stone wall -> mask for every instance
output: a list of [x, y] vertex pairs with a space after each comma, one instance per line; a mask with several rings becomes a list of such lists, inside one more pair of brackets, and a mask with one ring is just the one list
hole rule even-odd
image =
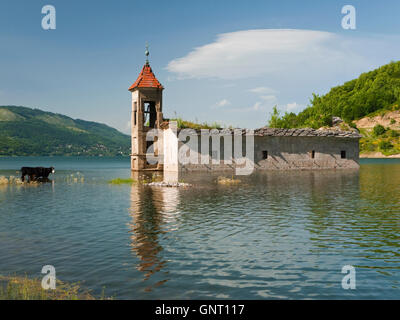
[[[358, 168], [359, 152], [359, 142], [357, 138], [330, 137], [326, 137], [276, 136], [255, 136], [255, 151], [254, 160], [256, 169], [286, 170], [291, 169], [305, 169]], [[345, 153], [345, 158], [341, 158], [343, 150]], [[263, 155], [267, 151], [267, 158]]]
[[[301, 136], [281, 135], [283, 136], [271, 135], [254, 135], [254, 170], [308, 170], [331, 169], [355, 169], [359, 168], [359, 139], [354, 136], [337, 135], [325, 136], [317, 135]], [[197, 159], [198, 164], [184, 164], [180, 163], [176, 164], [177, 158], [174, 158], [175, 165], [171, 163], [172, 149], [181, 148], [184, 143], [175, 139], [176, 135], [171, 132], [164, 134], [164, 154], [170, 154], [169, 161], [164, 156], [164, 168], [167, 172], [169, 168], [183, 172], [190, 171], [231, 171], [244, 165], [237, 165], [234, 158], [232, 163], [224, 163], [224, 160], [215, 161], [215, 157], [218, 157], [218, 152], [210, 146], [209, 151], [210, 157], [208, 163], [203, 163], [204, 149], [202, 153], [200, 145], [201, 137], [197, 135], [190, 137], [198, 140], [199, 144], [197, 150], [190, 150], [191, 156]], [[224, 158], [224, 141], [220, 141], [219, 152], [220, 159]], [[246, 140], [243, 135], [242, 146], [242, 151], [245, 155], [246, 145]]]

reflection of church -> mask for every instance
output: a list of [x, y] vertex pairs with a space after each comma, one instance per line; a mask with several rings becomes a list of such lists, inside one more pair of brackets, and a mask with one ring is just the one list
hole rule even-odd
[[[139, 184], [131, 186], [131, 201], [130, 209], [131, 221], [129, 225], [131, 230], [131, 244], [132, 252], [139, 260], [137, 267], [138, 270], [144, 273], [144, 280], [148, 280], [154, 274], [162, 271], [165, 265], [166, 261], [160, 257], [163, 250], [162, 241], [163, 235], [177, 228], [177, 206], [179, 203], [179, 190], [176, 188], [155, 188], [147, 187]], [[138, 173], [133, 173], [135, 181], [139, 179]], [[168, 280], [164, 279], [159, 283], [154, 285], [158, 285]], [[152, 286], [148, 286], [150, 291]]]

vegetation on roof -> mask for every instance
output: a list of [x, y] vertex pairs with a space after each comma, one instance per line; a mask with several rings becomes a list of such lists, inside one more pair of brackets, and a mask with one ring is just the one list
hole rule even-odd
[[224, 127], [220, 124], [216, 122], [211, 123], [203, 122], [201, 123], [184, 120], [182, 118], [178, 117], [178, 118], [171, 119], [168, 121], [176, 121], [178, 129], [183, 129], [188, 128], [197, 130], [202, 129], [220, 129]]

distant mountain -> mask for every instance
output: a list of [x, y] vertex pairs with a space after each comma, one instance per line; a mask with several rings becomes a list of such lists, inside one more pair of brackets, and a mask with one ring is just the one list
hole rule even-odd
[[276, 108], [275, 108], [268, 125], [274, 127], [290, 128], [299, 127], [307, 127], [318, 128], [324, 126], [330, 126], [332, 123], [332, 116], [340, 117], [350, 124], [355, 120], [360, 119], [370, 114], [379, 110], [387, 110], [391, 111], [400, 105], [400, 61], [396, 62], [392, 62], [377, 69], [366, 73], [361, 74], [358, 78], [347, 82], [342, 85], [333, 88], [326, 95], [320, 96], [314, 94], [309, 106], [298, 114], [290, 113], [286, 113], [281, 116]]
[[16, 106], [0, 106], [0, 156], [28, 156], [61, 155], [74, 156], [78, 155], [99, 156], [125, 156], [130, 154], [130, 137], [104, 124], [77, 119], [73, 119], [64, 115], [47, 112], [38, 109]]

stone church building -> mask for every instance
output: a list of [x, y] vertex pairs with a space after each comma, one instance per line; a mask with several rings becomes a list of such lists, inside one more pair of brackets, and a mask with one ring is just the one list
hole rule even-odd
[[[219, 136], [223, 137], [222, 141], [214, 144], [212, 134], [208, 137], [201, 134], [200, 130], [192, 130], [187, 134], [184, 139], [180, 139], [180, 129], [176, 127], [176, 123], [163, 118], [163, 104], [162, 97], [164, 88], [154, 74], [147, 59], [137, 79], [129, 89], [132, 96], [131, 131], [132, 146], [131, 151], [131, 171], [155, 170], [160, 171], [197, 171], [232, 170], [237, 169], [239, 163], [235, 157], [234, 147], [231, 143], [233, 133], [227, 129], [220, 131]], [[304, 129], [277, 129], [264, 127], [252, 131], [251, 160], [254, 170], [327, 169], [359, 168], [359, 135], [357, 131], [345, 131], [333, 129], [326, 130]], [[198, 142], [189, 146], [192, 161], [188, 163], [181, 163], [178, 159], [179, 150], [187, 141], [187, 136], [191, 136], [189, 140]], [[246, 130], [242, 130], [242, 152], [239, 156], [245, 158], [247, 145]], [[211, 142], [204, 147], [203, 141]], [[149, 135], [153, 132], [158, 132], [154, 135]], [[148, 135], [153, 137], [149, 141]]]

